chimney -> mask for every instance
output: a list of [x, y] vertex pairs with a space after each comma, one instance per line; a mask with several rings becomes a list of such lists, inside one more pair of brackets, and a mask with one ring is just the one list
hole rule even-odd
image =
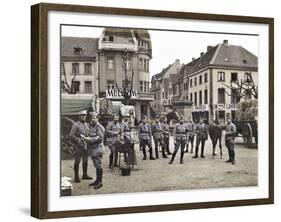
[[207, 51], [211, 50], [213, 47], [214, 46], [208, 45], [207, 47]]
[[223, 40], [223, 44], [228, 45], [228, 40]]
[[195, 57], [192, 57], [192, 61], [196, 60], [195, 59]]
[[204, 52], [202, 52], [201, 51], [200, 56], [203, 56], [204, 54]]
[[174, 61], [179, 63], [180, 61], [180, 59], [177, 59]]

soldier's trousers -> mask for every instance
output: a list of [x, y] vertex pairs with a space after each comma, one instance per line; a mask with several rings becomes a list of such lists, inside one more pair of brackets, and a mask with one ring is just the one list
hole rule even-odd
[[162, 155], [163, 157], [167, 155], [165, 153], [163, 141], [160, 139], [154, 139], [155, 146], [155, 150], [156, 158], [159, 158], [158, 150], [158, 146], [160, 145], [162, 150]]
[[226, 140], [225, 143], [228, 150], [229, 157], [229, 161], [230, 159], [231, 161], [235, 160], [235, 156], [234, 145], [234, 141], [232, 140]]
[[188, 152], [189, 147], [189, 143], [191, 143], [191, 152], [193, 152], [194, 140], [194, 135], [188, 135], [188, 137], [186, 145], [186, 151]]
[[196, 145], [195, 156], [198, 156], [199, 146], [201, 143], [201, 156], [204, 156], [205, 139], [200, 136], [197, 136], [196, 139]]
[[178, 139], [175, 144], [174, 152], [173, 152], [171, 160], [171, 164], [173, 162], [176, 155], [179, 149], [180, 147], [181, 149], [180, 159], [182, 162], [184, 155], [184, 153], [186, 142], [185, 140], [178, 141]]
[[88, 162], [88, 151], [83, 149], [84, 148], [77, 148], [76, 151], [75, 155], [74, 168], [75, 173], [78, 178], [79, 165], [81, 161], [82, 158], [82, 162], [83, 174], [87, 174]]
[[146, 158], [146, 146], [148, 146], [150, 155], [151, 158], [152, 156], [152, 147], [151, 140], [141, 140], [140, 143], [141, 148], [143, 152], [144, 158]]
[[[108, 145], [108, 146], [110, 150], [110, 157], [111, 155], [110, 160], [110, 162], [111, 162], [111, 159], [114, 158], [114, 166], [117, 166], [118, 157], [118, 153], [116, 149], [116, 145], [115, 144], [112, 144]], [[109, 164], [111, 165], [112, 163]]]
[[91, 158], [93, 162], [95, 168], [98, 169], [102, 169], [102, 157], [104, 156], [101, 155], [99, 156], [92, 156]]
[[170, 138], [168, 137], [164, 137], [164, 147], [167, 153], [170, 154], [171, 154], [171, 152], [169, 148]]

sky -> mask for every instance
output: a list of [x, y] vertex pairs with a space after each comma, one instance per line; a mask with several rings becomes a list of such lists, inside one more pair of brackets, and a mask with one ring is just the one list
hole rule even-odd
[[[232, 45], [241, 45], [249, 51], [258, 56], [258, 36], [230, 34], [204, 33], [185, 32], [181, 32], [153, 30], [148, 30], [150, 34], [152, 43], [152, 58], [150, 62], [150, 74], [151, 76], [160, 72], [164, 68], [171, 64], [177, 59], [179, 59], [181, 63], [189, 63], [193, 57], [198, 58], [201, 52], [206, 52], [208, 45], [214, 46], [222, 42], [226, 39]], [[97, 38], [101, 35], [103, 28], [96, 27], [68, 26], [62, 26], [62, 36], [85, 37], [93, 37]]]

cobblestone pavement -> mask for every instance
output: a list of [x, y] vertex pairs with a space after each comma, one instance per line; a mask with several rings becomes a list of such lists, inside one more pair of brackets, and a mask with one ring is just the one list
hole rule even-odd
[[[219, 156], [212, 160], [212, 152], [211, 141], [207, 140], [205, 147], [205, 159], [192, 159], [192, 153], [185, 153], [184, 160], [184, 164], [179, 164], [180, 153], [178, 152], [173, 165], [168, 164], [171, 155], [168, 159], [163, 159], [160, 152], [160, 159], [154, 160], [142, 160], [142, 153], [139, 149], [138, 145], [135, 146], [137, 157], [137, 164], [132, 172], [130, 176], [122, 176], [120, 169], [116, 168], [109, 170], [108, 163], [109, 150], [106, 146], [103, 161], [104, 174], [103, 181], [103, 186], [100, 190], [95, 190], [87, 185], [92, 181], [81, 180], [81, 183], [73, 183], [73, 188], [72, 195], [87, 195], [113, 193], [143, 192], [156, 191], [179, 190], [193, 189], [216, 188], [251, 186], [256, 186], [258, 181], [258, 174], [257, 176], [258, 166], [257, 155], [258, 149], [250, 149], [241, 144], [236, 144], [235, 148], [236, 152], [236, 166], [225, 162], [228, 156], [226, 148], [223, 142], [223, 148], [224, 158], [220, 160]], [[73, 177], [73, 160], [62, 160], [62, 176]], [[95, 171], [91, 160], [89, 158], [89, 166], [88, 175], [95, 177]], [[173, 141], [171, 138], [170, 145], [173, 151]], [[80, 166], [80, 177], [82, 173], [82, 166]], [[237, 138], [238, 143], [240, 138]], [[217, 149], [217, 155], [219, 150]]]

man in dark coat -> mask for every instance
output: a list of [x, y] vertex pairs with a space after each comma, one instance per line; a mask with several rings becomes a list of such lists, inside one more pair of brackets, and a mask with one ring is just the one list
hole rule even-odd
[[200, 123], [196, 125], [195, 129], [196, 137], [196, 145], [195, 156], [192, 157], [194, 158], [198, 158], [199, 145], [201, 144], [201, 153], [200, 157], [203, 158], [205, 158], [204, 153], [205, 142], [208, 138], [208, 128], [206, 124], [205, 125], [204, 120], [202, 117], [200, 120]]
[[162, 149], [162, 154], [163, 158], [167, 158], [167, 156], [164, 149], [164, 146], [163, 141], [164, 143], [163, 132], [162, 125], [159, 121], [159, 117], [157, 117], [154, 124], [152, 126], [152, 133], [154, 141], [155, 147], [156, 160], [157, 159], [159, 159], [158, 148], [160, 145]]
[[80, 182], [79, 173], [79, 165], [81, 161], [82, 158], [82, 162], [83, 174], [82, 179], [89, 180], [93, 177], [89, 177], [87, 173], [88, 163], [88, 157], [87, 144], [84, 139], [83, 136], [87, 136], [89, 128], [88, 129], [88, 124], [85, 122], [87, 113], [86, 110], [82, 110], [84, 111], [79, 112], [79, 121], [73, 124], [70, 132], [69, 135], [71, 139], [74, 144], [75, 154], [74, 170], [74, 174], [75, 178], [74, 181], [78, 183]]

